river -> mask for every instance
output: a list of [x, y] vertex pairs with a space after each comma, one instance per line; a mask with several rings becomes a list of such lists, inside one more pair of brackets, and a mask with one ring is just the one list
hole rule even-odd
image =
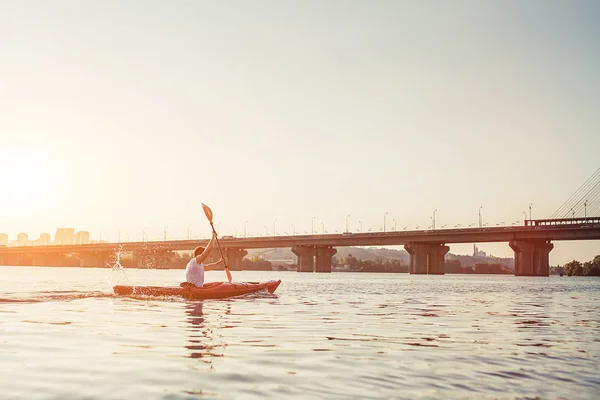
[[[262, 293], [234, 299], [193, 302], [170, 297], [161, 299], [116, 297], [111, 294], [111, 283], [176, 286], [183, 278], [184, 270], [125, 269], [125, 277], [113, 269], [26, 267], [0, 267], [0, 399], [480, 399], [589, 399], [600, 398], [600, 279], [588, 277], [521, 277], [493, 275], [455, 275], [435, 276], [351, 273], [307, 274], [292, 272], [232, 271], [235, 281], [283, 280], [275, 294]], [[207, 281], [224, 280], [225, 274], [221, 271], [207, 272]]]

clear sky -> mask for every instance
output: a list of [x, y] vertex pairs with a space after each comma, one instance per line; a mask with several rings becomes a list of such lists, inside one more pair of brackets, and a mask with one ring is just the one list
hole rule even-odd
[[[600, 2], [596, 1], [181, 1], [0, 1], [0, 233], [38, 235], [64, 226], [91, 231], [92, 238], [115, 239], [140, 239], [145, 228], [146, 238], [186, 237], [190, 224], [193, 236], [206, 236], [210, 231], [199, 202], [211, 205], [221, 234], [272, 234], [274, 219], [277, 232], [310, 232], [313, 219], [315, 231], [344, 231], [347, 215], [350, 230], [381, 230], [386, 211], [386, 229], [427, 227], [436, 208], [436, 226], [477, 223], [479, 206], [489, 225], [522, 221], [531, 202], [533, 218], [549, 217], [599, 166], [600, 143]], [[600, 252], [600, 242], [556, 244], [550, 258], [553, 264], [574, 259], [587, 260]], [[513, 256], [507, 243], [479, 246], [497, 256]], [[472, 251], [471, 245], [451, 246], [458, 254]]]

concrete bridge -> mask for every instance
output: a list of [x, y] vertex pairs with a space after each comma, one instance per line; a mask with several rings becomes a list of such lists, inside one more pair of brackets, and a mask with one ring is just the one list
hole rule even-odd
[[[271, 248], [290, 248], [298, 256], [298, 272], [331, 272], [331, 259], [337, 251], [335, 247], [356, 246], [380, 246], [403, 245], [410, 255], [409, 272], [415, 274], [444, 274], [444, 257], [450, 248], [446, 244], [492, 242], [506, 242], [513, 249], [515, 256], [515, 275], [530, 276], [549, 276], [549, 254], [553, 247], [552, 241], [591, 240], [600, 240], [600, 217], [589, 218], [573, 218], [545, 220], [526, 220], [523, 226], [405, 231], [333, 234], [235, 238], [222, 238], [220, 242], [231, 269], [241, 269], [241, 260], [247, 254], [246, 249]], [[60, 265], [66, 254], [78, 261], [79, 266], [103, 267], [119, 247], [125, 252], [151, 253], [167, 259], [169, 254], [178, 250], [193, 250], [197, 245], [207, 245], [207, 240], [180, 240], [147, 242], [97, 243], [81, 245], [59, 245], [0, 248], [0, 265]]]

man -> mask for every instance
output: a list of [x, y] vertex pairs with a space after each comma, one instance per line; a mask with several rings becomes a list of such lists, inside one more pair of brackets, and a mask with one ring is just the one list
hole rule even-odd
[[213, 235], [206, 248], [199, 246], [194, 249], [194, 256], [188, 263], [186, 267], [186, 281], [193, 284], [198, 287], [203, 287], [204, 281], [204, 272], [210, 270], [215, 270], [224, 262], [223, 258], [214, 263], [204, 265], [203, 261], [208, 257], [216, 241], [216, 233], [213, 231]]

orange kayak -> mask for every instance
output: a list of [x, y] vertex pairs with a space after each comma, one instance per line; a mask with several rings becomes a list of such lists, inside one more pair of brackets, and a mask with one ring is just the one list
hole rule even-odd
[[141, 286], [128, 286], [118, 285], [113, 287], [114, 293], [118, 295], [164, 296], [180, 296], [186, 299], [195, 300], [228, 298], [256, 292], [266, 289], [270, 293], [274, 293], [282, 280], [272, 280], [267, 282], [245, 282], [241, 283], [215, 282], [207, 283], [201, 288], [190, 286], [183, 284], [179, 287]]

